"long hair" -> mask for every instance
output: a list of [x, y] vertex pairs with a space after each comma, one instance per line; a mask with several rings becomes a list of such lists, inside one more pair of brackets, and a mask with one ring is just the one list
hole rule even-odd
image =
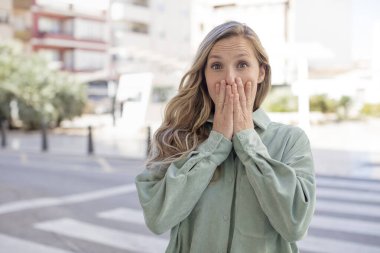
[[260, 107], [270, 88], [271, 84], [271, 70], [267, 55], [256, 33], [250, 28], [244, 24], [235, 21], [231, 21], [222, 24], [211, 30], [200, 44], [191, 67], [185, 74], [181, 80], [178, 92], [168, 103], [165, 110], [163, 122], [154, 135], [152, 143], [152, 147], [146, 163], [148, 169], [155, 169], [164, 174], [170, 163], [180, 160], [188, 155], [193, 151], [208, 137], [210, 130], [205, 124], [207, 120], [214, 111], [214, 105], [208, 92], [204, 71], [209, 53], [216, 42], [229, 37], [240, 36], [247, 39], [251, 44], [260, 67], [264, 67], [265, 71], [265, 76], [263, 81], [258, 86], [253, 111]]

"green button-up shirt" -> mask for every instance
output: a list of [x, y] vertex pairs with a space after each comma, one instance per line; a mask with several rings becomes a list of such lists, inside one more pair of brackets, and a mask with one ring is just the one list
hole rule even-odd
[[[297, 127], [272, 122], [261, 108], [252, 113], [256, 129], [246, 129], [234, 135], [232, 142], [216, 131], [211, 131], [209, 137], [193, 152], [185, 160], [172, 163], [165, 174], [161, 176], [146, 170], [136, 177], [136, 184], [146, 223], [150, 230], [158, 235], [171, 229], [171, 237], [166, 253], [227, 253], [292, 253], [299, 252], [296, 243], [306, 235], [315, 208], [315, 178], [312, 154], [309, 141], [303, 130]], [[211, 180], [217, 166], [222, 166], [219, 180]]]

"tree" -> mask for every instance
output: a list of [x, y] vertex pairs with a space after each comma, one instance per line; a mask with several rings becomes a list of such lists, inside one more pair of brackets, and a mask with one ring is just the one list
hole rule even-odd
[[322, 94], [318, 95], [314, 95], [310, 97], [310, 110], [313, 111], [319, 111], [323, 113], [336, 112], [337, 110], [337, 103], [335, 100], [328, 98], [329, 97], [325, 94]]
[[56, 114], [54, 117], [55, 125], [59, 126], [61, 122], [65, 119], [71, 119], [78, 115], [81, 115], [85, 107], [86, 103], [86, 86], [77, 84], [71, 80], [66, 76], [61, 75], [60, 78], [56, 79], [55, 86], [55, 95], [54, 99], [52, 103], [56, 110]]
[[28, 129], [35, 129], [40, 127], [43, 121], [51, 126], [58, 126], [63, 119], [70, 119], [81, 114], [86, 103], [86, 92], [84, 84], [77, 83], [67, 75], [56, 71], [50, 70], [46, 61], [37, 54], [24, 55], [18, 46], [0, 45], [0, 117], [7, 118], [12, 121], [10, 114], [10, 102], [13, 100], [17, 102], [19, 116], [23, 123], [23, 126]]
[[348, 118], [348, 112], [350, 107], [352, 103], [352, 101], [351, 97], [347, 96], [342, 96], [338, 102], [338, 106], [342, 108], [343, 108], [343, 118], [346, 119]]

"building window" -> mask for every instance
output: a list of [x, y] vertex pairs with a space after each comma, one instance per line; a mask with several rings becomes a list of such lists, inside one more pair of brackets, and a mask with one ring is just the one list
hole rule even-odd
[[149, 28], [147, 24], [138, 22], [131, 22], [128, 24], [130, 31], [132, 31], [137, 33], [141, 33], [145, 34], [149, 33]]
[[132, 0], [132, 2], [131, 0], [132, 4], [140, 6], [148, 7], [149, 5], [149, 0]]
[[0, 23], [9, 23], [9, 15], [8, 11], [4, 9], [0, 9]]
[[38, 53], [44, 57], [44, 58], [50, 62], [53, 61], [60, 61], [60, 51], [55, 49], [42, 49], [38, 50]]
[[41, 16], [38, 20], [38, 24], [39, 30], [40, 33], [57, 34], [61, 34], [62, 32], [60, 21], [58, 19], [54, 19], [42, 17]]
[[67, 51], [65, 52], [65, 56], [64, 63], [65, 69], [70, 69], [76, 71], [85, 71], [100, 70], [104, 68], [106, 60], [106, 54], [102, 52], [90, 51], [85, 50], [81, 50], [77, 49], [79, 50]]
[[76, 19], [75, 18], [73, 27], [74, 31], [74, 37], [78, 39], [85, 39], [101, 41], [105, 41], [106, 39], [106, 28], [105, 24], [101, 22], [93, 21], [82, 19]]

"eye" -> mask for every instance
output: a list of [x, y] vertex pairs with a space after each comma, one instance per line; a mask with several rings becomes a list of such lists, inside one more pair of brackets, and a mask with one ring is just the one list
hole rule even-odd
[[247, 68], [249, 65], [245, 62], [239, 62], [238, 64], [238, 68]]
[[222, 68], [222, 65], [219, 63], [213, 63], [211, 66], [212, 69], [214, 70], [218, 70]]

